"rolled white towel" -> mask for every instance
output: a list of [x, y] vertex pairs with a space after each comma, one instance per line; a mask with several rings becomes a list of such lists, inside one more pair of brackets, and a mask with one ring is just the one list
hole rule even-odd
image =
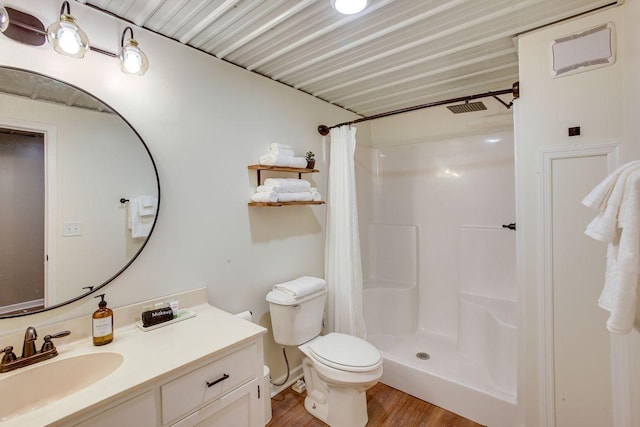
[[260, 157], [260, 164], [268, 166], [292, 167], [297, 168], [306, 168], [307, 162], [304, 157], [295, 157], [282, 155], [278, 153], [271, 153], [264, 155]]
[[254, 194], [250, 197], [253, 202], [269, 202], [274, 203], [278, 201], [278, 193], [273, 191], [265, 191], [263, 192], [258, 192]]
[[264, 187], [269, 188], [273, 191], [281, 193], [288, 192], [298, 192], [309, 191], [311, 187], [310, 182], [303, 179], [289, 178], [268, 178], [264, 180]]
[[273, 287], [273, 290], [281, 291], [295, 298], [301, 298], [326, 288], [326, 282], [324, 279], [308, 276], [304, 276], [297, 279], [290, 281], [278, 284]]
[[271, 151], [271, 153], [278, 154], [282, 156], [296, 157], [295, 156], [295, 152], [291, 149], [276, 149], [272, 148]]
[[270, 146], [271, 149], [288, 149], [292, 150], [294, 148], [290, 145], [286, 144], [275, 143], [271, 143]]
[[304, 192], [291, 192], [277, 193], [277, 197], [279, 202], [291, 202], [312, 201], [313, 197], [312, 192], [306, 191]]
[[311, 191], [312, 199], [312, 201], [321, 201], [322, 199], [321, 194], [317, 191]]

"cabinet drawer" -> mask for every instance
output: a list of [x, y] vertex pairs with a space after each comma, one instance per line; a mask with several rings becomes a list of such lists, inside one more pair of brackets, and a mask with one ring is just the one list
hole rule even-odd
[[161, 387], [162, 403], [162, 423], [166, 424], [191, 412], [206, 403], [212, 401], [239, 386], [256, 377], [256, 370], [258, 365], [257, 356], [257, 346], [255, 343], [249, 346], [220, 359], [166, 384]]

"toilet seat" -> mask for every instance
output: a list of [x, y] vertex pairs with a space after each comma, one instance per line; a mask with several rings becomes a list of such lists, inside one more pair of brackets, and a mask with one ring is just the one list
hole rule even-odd
[[319, 363], [339, 370], [351, 372], [367, 372], [377, 369], [381, 364], [382, 359], [378, 350], [371, 344], [359, 338], [350, 335], [339, 333], [331, 333], [313, 340], [308, 346], [309, 355]]

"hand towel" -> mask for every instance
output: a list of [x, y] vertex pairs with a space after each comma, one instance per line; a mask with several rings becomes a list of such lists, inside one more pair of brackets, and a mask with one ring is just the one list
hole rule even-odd
[[606, 326], [610, 332], [618, 334], [628, 334], [633, 327], [637, 304], [638, 282], [640, 275], [640, 170], [638, 163], [630, 162], [612, 173], [593, 189], [583, 203], [601, 210], [599, 214], [587, 227], [586, 234], [598, 240], [608, 241], [605, 278], [604, 286], [597, 304], [610, 313]]
[[264, 180], [264, 186], [271, 189], [272, 191], [281, 192], [296, 192], [309, 191], [311, 187], [310, 182], [303, 179], [287, 178], [268, 178]]
[[640, 165], [640, 160], [636, 160], [627, 163], [619, 167], [609, 175], [600, 183], [584, 198], [582, 202], [585, 206], [597, 209], [604, 209], [607, 201], [621, 173], [627, 169]]
[[278, 193], [273, 191], [264, 191], [262, 192], [258, 192], [256, 193], [251, 196], [251, 200], [254, 202], [258, 202], [262, 203], [269, 202], [274, 203], [278, 201]]
[[129, 205], [128, 228], [131, 230], [132, 238], [144, 238], [148, 237], [155, 221], [155, 211], [153, 215], [140, 216], [140, 197], [131, 197], [129, 201]]
[[264, 155], [260, 157], [260, 164], [268, 166], [292, 167], [297, 168], [306, 168], [307, 162], [304, 157], [297, 157], [287, 156], [276, 153], [271, 152], [271, 153]]
[[311, 191], [312, 196], [312, 200], [315, 201], [321, 201], [322, 199], [321, 194], [317, 191]]
[[271, 143], [270, 146], [271, 149], [288, 149], [292, 150], [294, 148], [290, 145], [286, 144], [275, 143]]
[[297, 279], [290, 281], [278, 284], [273, 287], [273, 290], [281, 291], [295, 298], [301, 298], [319, 291], [326, 288], [326, 282], [324, 279], [308, 276], [304, 276]]
[[279, 202], [309, 201], [313, 201], [313, 196], [311, 192], [306, 191], [304, 192], [293, 192], [277, 193], [277, 197]]
[[617, 179], [609, 186], [610, 190], [604, 207], [598, 215], [590, 222], [585, 231], [586, 234], [593, 239], [609, 243], [618, 240], [618, 219], [620, 208], [627, 185], [627, 178], [636, 170], [638, 170], [638, 166], [629, 166], [623, 170], [617, 175]]
[[146, 195], [142, 195], [137, 197], [138, 214], [143, 217], [146, 216], [155, 216], [157, 209], [157, 198], [154, 196]]

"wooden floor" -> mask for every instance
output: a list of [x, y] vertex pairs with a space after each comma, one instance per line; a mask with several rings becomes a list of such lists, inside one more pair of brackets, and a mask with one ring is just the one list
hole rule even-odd
[[[394, 427], [481, 427], [479, 424], [397, 390], [381, 383], [379, 383], [367, 391], [368, 412], [369, 420], [367, 427], [389, 426]], [[273, 417], [266, 427], [323, 427], [328, 425], [306, 412], [303, 402], [307, 393], [299, 394], [290, 387], [272, 398], [272, 407]]]

